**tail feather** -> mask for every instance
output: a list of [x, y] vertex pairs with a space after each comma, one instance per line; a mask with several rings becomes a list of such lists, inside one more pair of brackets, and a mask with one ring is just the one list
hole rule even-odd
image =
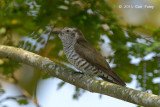
[[116, 84], [123, 86], [126, 86], [125, 82], [121, 80], [122, 81], [117, 81], [115, 78], [114, 81], [109, 79], [105, 77], [100, 76], [100, 78], [101, 78], [106, 81]]

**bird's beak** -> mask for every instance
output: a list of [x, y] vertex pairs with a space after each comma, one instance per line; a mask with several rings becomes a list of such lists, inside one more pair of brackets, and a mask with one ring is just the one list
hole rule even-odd
[[60, 34], [62, 32], [60, 31], [53, 31], [52, 33], [56, 34]]

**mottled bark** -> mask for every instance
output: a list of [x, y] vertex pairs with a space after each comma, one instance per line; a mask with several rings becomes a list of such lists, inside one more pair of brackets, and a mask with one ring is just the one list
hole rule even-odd
[[155, 95], [150, 93], [147, 93], [136, 90], [130, 88], [124, 87], [114, 84], [101, 80], [97, 80], [92, 78], [88, 76], [86, 76], [80, 73], [75, 73], [75, 71], [70, 71], [72, 70], [68, 68], [55, 63], [47, 58], [43, 57], [31, 52], [26, 51], [20, 48], [17, 48], [9, 46], [4, 46], [0, 45], [0, 58], [8, 58], [14, 61], [27, 64], [41, 70], [50, 76], [53, 76], [63, 80], [64, 81], [79, 87], [89, 91], [91, 92], [100, 93], [106, 95], [123, 100], [129, 102], [147, 107], [160, 107], [160, 96]]

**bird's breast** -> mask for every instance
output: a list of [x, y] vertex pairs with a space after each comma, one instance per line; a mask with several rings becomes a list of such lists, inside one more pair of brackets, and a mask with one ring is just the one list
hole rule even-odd
[[94, 66], [91, 65], [88, 61], [83, 58], [77, 53], [76, 52], [74, 49], [75, 48], [71, 48], [69, 49], [64, 49], [64, 53], [65, 53], [68, 60], [71, 64], [79, 70], [85, 73], [90, 73], [88, 74], [92, 73], [93, 73], [93, 74], [98, 72], [98, 69]]

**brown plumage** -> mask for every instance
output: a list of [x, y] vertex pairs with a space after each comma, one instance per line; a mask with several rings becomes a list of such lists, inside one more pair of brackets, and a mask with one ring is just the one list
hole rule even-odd
[[[63, 44], [64, 50], [65, 53], [69, 61], [72, 64], [78, 69], [83, 70], [81, 71], [85, 73], [88, 69], [90, 72], [91, 72], [94, 71], [93, 73], [93, 74], [97, 74], [98, 71], [98, 76], [102, 78], [103, 80], [107, 81], [120, 85], [124, 86], [126, 85], [117, 75], [110, 67], [106, 60], [105, 59], [101, 54], [100, 52], [95, 49], [97, 48], [95, 48], [85, 39], [83, 35], [78, 29], [74, 28], [70, 28], [66, 27], [60, 31], [52, 32], [54, 33], [58, 33], [60, 38], [61, 38]], [[86, 67], [87, 69], [84, 69], [83, 66], [79, 66], [75, 64], [78, 64], [76, 63], [77, 59], [75, 61], [72, 57], [76, 55], [83, 60], [79, 61], [78, 63], [80, 63], [84, 62], [84, 64], [87, 63], [89, 64], [90, 68], [92, 68], [92, 69], [89, 69]], [[93, 67], [95, 68], [95, 71], [93, 70]], [[73, 48], [72, 46], [73, 44]]]

